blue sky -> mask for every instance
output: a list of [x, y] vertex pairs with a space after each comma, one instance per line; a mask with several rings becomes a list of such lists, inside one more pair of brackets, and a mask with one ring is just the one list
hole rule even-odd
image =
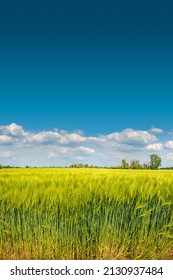
[[[14, 165], [66, 165], [76, 162], [84, 162], [102, 165], [111, 165], [118, 164], [125, 156], [129, 161], [135, 157], [143, 161], [147, 161], [149, 154], [155, 152], [162, 156], [164, 165], [173, 165], [173, 150], [172, 145], [173, 115], [172, 111], [173, 97], [173, 7], [170, 1], [65, 1], [6, 1], [0, 4], [0, 32], [1, 36], [0, 51], [0, 161], [4, 164], [13, 162]], [[157, 132], [150, 128], [160, 128]], [[128, 141], [124, 143], [124, 136]]]

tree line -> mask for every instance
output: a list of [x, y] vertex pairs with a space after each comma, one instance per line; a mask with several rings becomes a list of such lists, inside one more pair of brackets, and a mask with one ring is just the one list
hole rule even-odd
[[161, 157], [157, 156], [159, 155], [153, 154], [151, 155], [150, 156], [150, 161], [146, 163], [141, 164], [139, 160], [132, 160], [130, 163], [130, 164], [124, 159], [122, 160], [121, 167], [123, 169], [148, 169], [155, 170], [159, 169], [160, 165], [161, 167], [161, 161], [162, 163]]
[[[101, 168], [120, 169], [145, 169], [158, 170], [161, 165], [162, 160], [160, 159], [162, 158], [155, 154], [151, 154], [153, 155], [150, 155], [150, 161], [146, 163], [140, 163], [140, 161], [136, 159], [137, 160], [133, 160], [129, 163], [125, 160], [127, 159], [122, 159], [121, 165], [119, 166], [102, 167], [98, 166], [91, 165], [87, 164], [79, 163], [73, 164], [69, 166], [64, 166], [67, 168]], [[0, 163], [0, 169], [5, 168], [20, 168], [8, 165], [1, 165]], [[57, 168], [57, 166], [50, 166], [50, 168]], [[31, 168], [30, 166], [26, 166], [25, 168]], [[60, 168], [60, 166], [58, 166], [59, 168]], [[61, 167], [61, 168], [65, 168], [63, 167]]]
[[161, 165], [162, 160], [160, 159], [162, 158], [155, 154], [151, 154], [153, 155], [150, 155], [150, 161], [146, 163], [140, 163], [140, 161], [136, 159], [137, 160], [133, 160], [129, 163], [125, 160], [127, 159], [122, 159], [121, 165], [120, 166], [102, 167], [95, 166], [86, 164], [78, 163], [70, 165], [69, 168], [103, 168], [120, 169], [145, 169], [158, 170]]

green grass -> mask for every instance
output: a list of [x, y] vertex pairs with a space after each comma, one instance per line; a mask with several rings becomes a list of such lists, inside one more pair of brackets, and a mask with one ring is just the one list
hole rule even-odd
[[147, 171], [94, 169], [3, 169], [0, 172], [0, 259], [125, 259], [173, 259], [173, 171]]

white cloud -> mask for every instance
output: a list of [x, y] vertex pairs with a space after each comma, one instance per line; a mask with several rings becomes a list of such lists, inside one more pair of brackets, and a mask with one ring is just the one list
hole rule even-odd
[[84, 146], [81, 146], [77, 147], [61, 147], [59, 151], [60, 153], [65, 154], [86, 154], [91, 155], [95, 153], [94, 149]]
[[76, 133], [71, 133], [71, 134], [67, 132], [64, 132], [66, 133], [61, 134], [60, 143], [63, 144], [78, 143], [86, 141], [86, 138]]
[[0, 144], [10, 144], [14, 143], [14, 139], [13, 138], [6, 135], [0, 135]]
[[60, 139], [59, 133], [50, 131], [46, 132], [47, 131], [42, 131], [44, 132], [41, 132], [37, 134], [28, 135], [27, 140], [29, 140], [27, 141], [31, 143], [33, 142], [43, 144], [49, 144], [54, 143], [58, 141], [58, 139]]
[[82, 146], [81, 145], [78, 149], [78, 151], [80, 151], [86, 154], [90, 155], [95, 153], [94, 149]]
[[159, 134], [164, 132], [162, 129], [153, 127], [149, 130], [149, 132], [154, 133], [158, 133]]
[[151, 144], [146, 147], [147, 150], [155, 151], [159, 151], [163, 149], [163, 144], [161, 143], [154, 143], [156, 144]]
[[151, 143], [157, 140], [157, 138], [153, 135], [151, 134], [147, 131], [136, 130], [130, 129], [126, 129], [121, 132], [117, 132], [107, 135], [102, 136], [103, 139], [108, 140], [114, 141], [119, 143], [133, 145], [134, 144], [144, 145], [150, 143]]
[[60, 151], [62, 154], [66, 154], [70, 153], [70, 148], [68, 147], [62, 147], [61, 146]]
[[45, 131], [35, 134], [28, 134], [26, 138], [26, 142], [30, 143], [49, 144], [59, 144], [63, 145], [83, 142], [87, 139], [86, 138], [79, 135], [80, 134], [73, 133], [69, 133], [65, 131], [56, 132], [50, 131]]
[[80, 147], [59, 147], [57, 148], [57, 152], [48, 152], [48, 158], [56, 158], [58, 157], [57, 154], [62, 157], [62, 155], [74, 155], [76, 159], [76, 154], [79, 158], [79, 156], [83, 156], [84, 154], [87, 155], [91, 155], [95, 153], [94, 149], [88, 147], [82, 146], [78, 146]]
[[164, 146], [169, 149], [173, 149], [173, 141], [167, 141]]
[[53, 152], [49, 152], [48, 154], [48, 158], [57, 158], [57, 154], [56, 154]]
[[20, 126], [14, 123], [11, 124], [6, 126], [0, 126], [0, 132], [1, 130], [4, 135], [15, 136], [24, 136], [25, 134], [23, 129], [22, 126]]

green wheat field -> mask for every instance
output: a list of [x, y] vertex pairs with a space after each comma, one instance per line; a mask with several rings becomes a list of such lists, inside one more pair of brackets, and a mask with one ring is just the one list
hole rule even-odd
[[173, 171], [125, 170], [57, 168], [30, 168], [26, 169], [0, 169], [0, 259], [33, 259], [60, 260], [65, 259], [84, 260], [105, 259], [109, 260], [118, 259], [173, 259]]

